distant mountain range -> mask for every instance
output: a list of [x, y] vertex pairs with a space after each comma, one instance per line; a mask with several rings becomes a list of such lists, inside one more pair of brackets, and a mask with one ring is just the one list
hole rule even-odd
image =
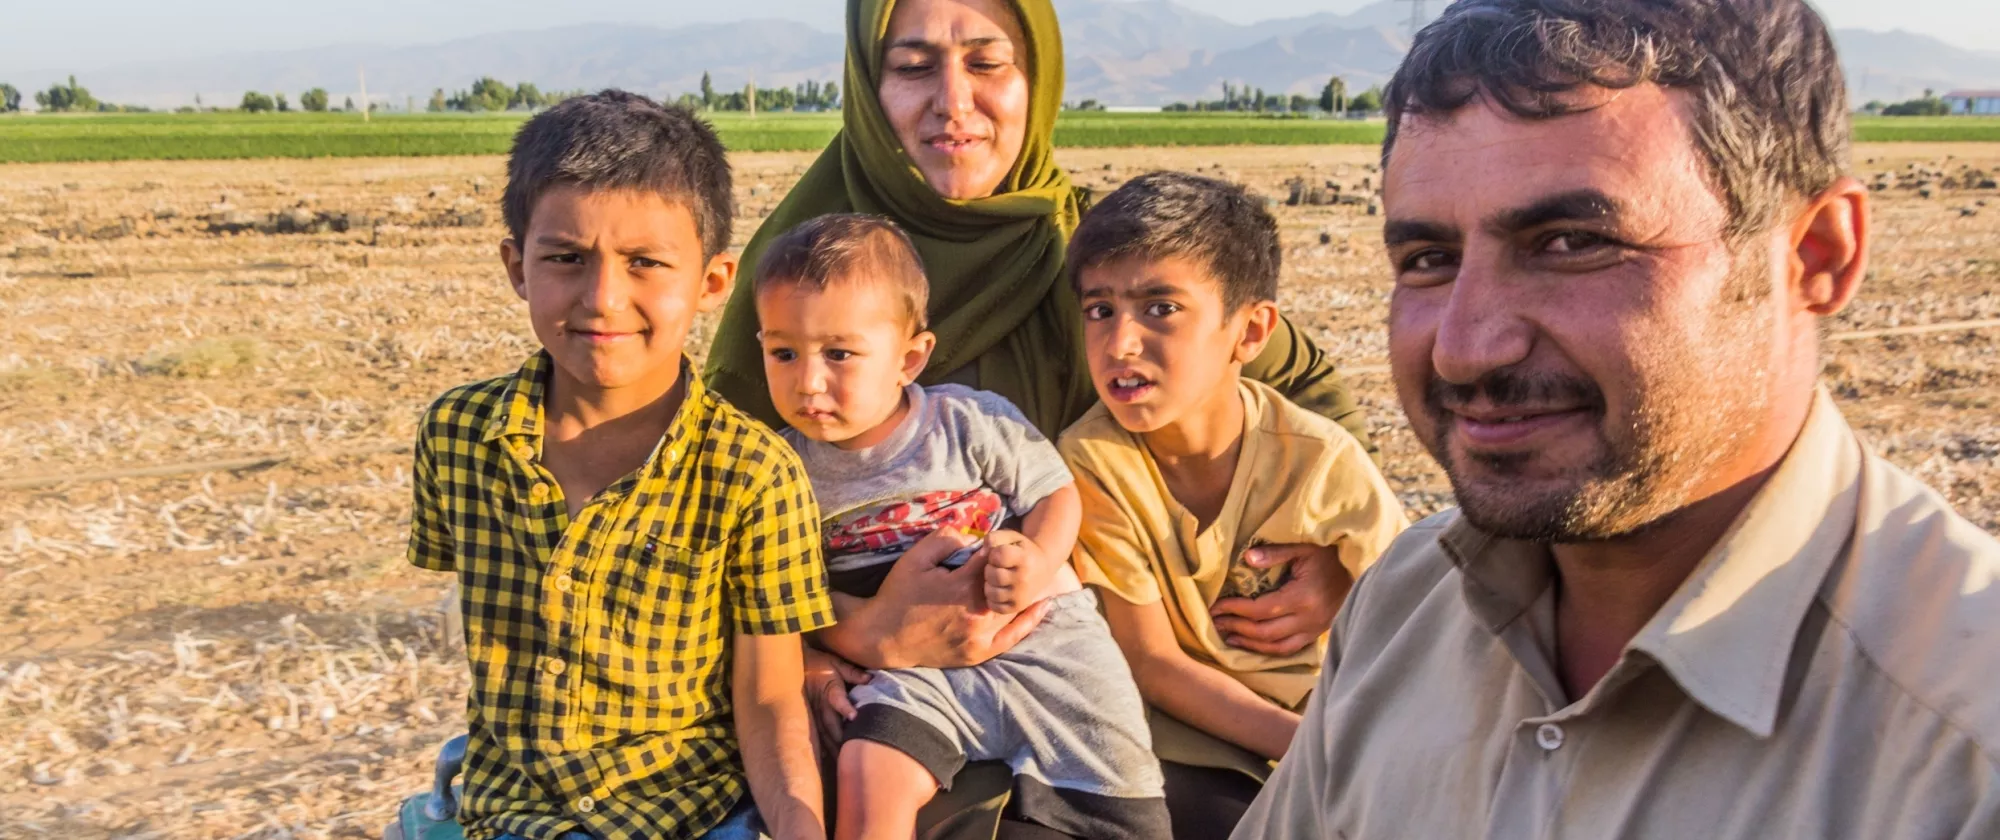
[[[198, 92], [207, 104], [233, 105], [246, 90], [297, 92], [325, 86], [336, 104], [358, 92], [357, 68], [365, 68], [370, 96], [381, 102], [424, 104], [433, 89], [458, 90], [485, 74], [510, 82], [531, 81], [545, 90], [619, 87], [666, 97], [697, 89], [704, 70], [721, 90], [738, 89], [753, 77], [761, 87], [840, 79], [843, 37], [793, 20], [759, 20], [671, 28], [594, 24], [474, 36], [432, 45], [393, 47], [357, 45], [121, 65], [77, 74], [99, 99], [158, 107], [190, 104]], [[1386, 81], [1409, 46], [1408, 3], [1385, 0], [1347, 14], [1327, 13], [1241, 25], [1188, 9], [1168, 0], [1055, 0], [1064, 26], [1068, 72], [1065, 98], [1121, 105], [1152, 105], [1219, 97], [1224, 80], [1285, 93], [1316, 94], [1329, 76], [1339, 74], [1356, 91]], [[1837, 32], [1855, 101], [1909, 99], [1929, 88], [2000, 86], [2000, 52], [1964, 50], [1915, 33], [1842, 30]], [[43, 88], [70, 70], [49, 70], [8, 79], [24, 90]]]

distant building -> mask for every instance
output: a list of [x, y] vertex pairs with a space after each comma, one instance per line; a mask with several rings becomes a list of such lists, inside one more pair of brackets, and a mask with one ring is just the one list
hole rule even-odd
[[2000, 116], [2000, 89], [1993, 90], [1959, 90], [1946, 93], [1941, 97], [1948, 105], [1953, 115], [1993, 115]]

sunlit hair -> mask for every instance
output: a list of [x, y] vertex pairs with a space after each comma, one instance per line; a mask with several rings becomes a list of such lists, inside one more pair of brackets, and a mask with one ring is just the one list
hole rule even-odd
[[1154, 261], [1178, 256], [1199, 262], [1219, 285], [1224, 306], [1232, 312], [1252, 303], [1275, 300], [1283, 255], [1276, 220], [1259, 199], [1233, 183], [1181, 172], [1154, 172], [1132, 179], [1099, 202], [1086, 215], [1070, 241], [1067, 266], [1074, 284], [1084, 270], [1129, 256]]
[[1769, 228], [1785, 205], [1821, 193], [1846, 171], [1851, 129], [1844, 79], [1832, 39], [1821, 18], [1802, 0], [1459, 0], [1420, 32], [1383, 96], [1390, 130], [1382, 151], [1385, 166], [1406, 116], [1449, 114], [1481, 98], [1527, 120], [1553, 118], [1578, 109], [1571, 92], [1586, 86], [1623, 89], [1649, 83], [1690, 94], [1693, 139], [1715, 188], [1730, 210], [1730, 235], [1738, 237]]
[[646, 97], [616, 89], [570, 98], [527, 121], [516, 134], [508, 161], [508, 179], [502, 201], [503, 217], [513, 238], [524, 240], [534, 206], [551, 187], [574, 186], [590, 191], [625, 190], [656, 194], [686, 208], [694, 220], [705, 260], [728, 248], [734, 213], [731, 170], [723, 146], [710, 126], [686, 108], [656, 103]]
[[886, 217], [852, 213], [823, 215], [804, 222], [774, 239], [760, 258], [753, 287], [757, 295], [777, 286], [794, 285], [823, 290], [839, 283], [865, 283], [884, 287], [900, 301], [912, 335], [928, 328], [929, 285], [919, 254], [906, 233]]

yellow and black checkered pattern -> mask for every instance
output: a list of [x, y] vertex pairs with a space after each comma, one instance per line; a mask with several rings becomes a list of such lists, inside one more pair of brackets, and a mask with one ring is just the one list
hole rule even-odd
[[583, 831], [603, 840], [698, 837], [721, 820], [748, 790], [732, 723], [730, 640], [733, 634], [792, 634], [820, 629], [834, 622], [819, 549], [818, 510], [800, 461], [782, 439], [710, 393], [684, 365], [686, 401], [646, 465], [607, 488], [571, 519], [557, 482], [539, 461], [549, 357], [538, 352], [516, 374], [453, 389], [436, 401], [422, 422], [416, 449], [410, 562], [422, 568], [457, 573], [472, 680], [467, 706], [470, 729], [461, 815], [469, 840], [485, 840], [503, 833], [553, 840], [565, 831]]

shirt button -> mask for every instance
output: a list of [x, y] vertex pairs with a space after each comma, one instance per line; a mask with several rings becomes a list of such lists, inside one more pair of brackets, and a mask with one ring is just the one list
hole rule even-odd
[[531, 486], [529, 498], [532, 503], [540, 504], [546, 502], [549, 498], [550, 493], [548, 484], [539, 482]]
[[1563, 745], [1565, 737], [1564, 729], [1554, 724], [1546, 723], [1539, 726], [1536, 731], [1536, 743], [1546, 751], [1555, 751]]
[[587, 796], [583, 796], [578, 799], [575, 804], [576, 809], [582, 813], [590, 813], [594, 812], [596, 803], [593, 797]]
[[559, 675], [563, 673], [565, 669], [565, 664], [562, 660], [552, 657], [545, 659], [544, 667], [547, 672], [553, 675]]
[[565, 574], [556, 578], [554, 583], [555, 587], [559, 592], [568, 593], [572, 591], [573, 587], [573, 580], [569, 575]]

